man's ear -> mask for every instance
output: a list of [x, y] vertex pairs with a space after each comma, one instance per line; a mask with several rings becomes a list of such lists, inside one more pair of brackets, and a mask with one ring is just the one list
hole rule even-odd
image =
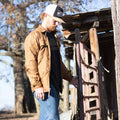
[[48, 17], [48, 14], [45, 13], [44, 17]]

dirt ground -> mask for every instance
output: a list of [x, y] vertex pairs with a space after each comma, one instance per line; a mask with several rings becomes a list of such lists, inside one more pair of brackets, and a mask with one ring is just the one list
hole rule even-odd
[[[0, 112], [0, 120], [38, 120], [39, 118], [39, 114], [37, 113], [30, 113], [16, 114], [12, 113], [14, 112], [10, 112], [6, 111], [8, 112], [4, 111], [6, 112]], [[72, 112], [70, 109], [69, 111], [63, 113], [62, 114], [60, 110], [60, 120], [71, 120], [71, 116]]]
[[19, 114], [15, 114], [11, 112], [0, 112], [0, 120], [38, 120], [39, 116], [37, 113], [31, 113]]

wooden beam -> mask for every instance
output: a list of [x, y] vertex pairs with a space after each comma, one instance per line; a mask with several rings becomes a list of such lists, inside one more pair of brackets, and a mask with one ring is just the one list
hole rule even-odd
[[[75, 20], [73, 16], [69, 16], [69, 18], [66, 17], [68, 16], [64, 17], [67, 19], [65, 22], [70, 24], [71, 22], [74, 26], [74, 24], [82, 23], [80, 24], [93, 23], [95, 21], [101, 21], [99, 22], [104, 21], [108, 21], [112, 19], [111, 16], [111, 14], [103, 15], [105, 14], [101, 15], [90, 15], [92, 16], [88, 15], [89, 16], [83, 15], [81, 16], [80, 14], [79, 17], [78, 16]], [[64, 25], [64, 24], [63, 23], [63, 25]]]
[[[63, 87], [64, 85], [63, 92], [63, 97], [64, 103], [63, 101], [64, 107], [63, 112], [64, 110], [64, 112], [69, 110], [69, 82], [65, 80], [63, 80]], [[68, 70], [70, 70], [70, 59], [68, 58], [65, 59], [65, 64]]]
[[99, 54], [99, 45], [98, 41], [96, 28], [91, 28], [89, 31], [90, 38], [90, 42], [91, 50], [92, 51], [95, 53], [96, 59], [97, 60], [99, 60], [100, 55]]

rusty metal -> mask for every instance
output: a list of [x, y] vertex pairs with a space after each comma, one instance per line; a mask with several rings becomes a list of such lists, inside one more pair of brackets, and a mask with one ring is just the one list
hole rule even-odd
[[75, 29], [75, 44], [76, 48], [75, 46], [76, 50], [75, 48], [76, 52], [76, 59], [77, 73], [79, 81], [78, 82], [78, 93], [77, 91], [78, 99], [78, 111], [77, 109], [78, 113], [78, 117], [77, 120], [84, 120], [84, 111], [83, 100], [83, 96], [82, 83], [82, 79], [81, 68], [81, 64], [80, 51], [80, 47], [79, 42], [80, 34], [79, 29]]
[[[98, 68], [96, 62], [96, 58], [94, 52], [93, 52], [82, 43], [81, 41], [79, 29], [76, 29], [75, 32], [75, 44], [76, 66], [77, 73], [79, 80], [77, 96], [78, 96], [77, 102], [78, 106], [77, 113], [77, 120], [88, 120], [92, 119], [93, 112], [95, 115], [97, 120], [99, 119], [100, 120], [101, 118], [101, 114], [100, 99], [99, 90], [98, 73]], [[95, 101], [96, 103], [97, 104], [91, 107], [90, 104], [90, 102], [92, 102]], [[87, 61], [89, 61], [88, 54], [92, 55], [91, 56], [91, 64]], [[90, 73], [93, 73], [93, 77], [91, 80], [90, 76]], [[94, 93], [91, 92], [92, 87], [94, 87]]]

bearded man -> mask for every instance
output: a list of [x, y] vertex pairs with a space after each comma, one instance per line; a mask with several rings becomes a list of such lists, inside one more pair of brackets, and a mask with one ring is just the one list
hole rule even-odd
[[62, 79], [68, 80], [68, 81], [76, 87], [78, 86], [78, 79], [75, 75], [74, 78], [67, 69], [63, 63], [61, 58], [59, 46], [59, 41], [55, 35], [56, 27], [57, 27], [59, 23], [64, 23], [63, 19], [62, 21], [63, 10], [60, 6], [53, 4], [51, 4], [46, 7], [45, 11], [41, 15], [42, 24], [36, 29], [33, 31], [26, 37], [24, 46], [25, 50], [25, 66], [28, 77], [30, 81], [32, 91], [35, 97], [36, 97], [40, 104], [40, 116], [39, 120], [60, 120], [59, 115], [58, 106], [59, 108], [59, 93], [62, 92]]

